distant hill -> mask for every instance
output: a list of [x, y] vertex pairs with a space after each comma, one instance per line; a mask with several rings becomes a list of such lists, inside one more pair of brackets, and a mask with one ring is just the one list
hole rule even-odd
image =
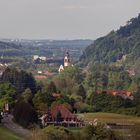
[[95, 64], [110, 64], [114, 63], [117, 65], [122, 65], [126, 67], [140, 67], [140, 13], [139, 16], [135, 18], [132, 18], [130, 21], [129, 20], [125, 26], [120, 27], [120, 29], [116, 31], [111, 31], [109, 34], [94, 41], [94, 43], [86, 48], [82, 55], [80, 59], [80, 63], [84, 65]]
[[19, 39], [14, 39], [16, 40], [10, 39], [0, 39], [3, 42], [13, 43], [19, 45], [19, 44], [23, 46], [27, 46], [29, 47], [33, 46], [34, 48], [38, 47], [49, 48], [47, 47], [52, 48], [56, 48], [54, 47], [61, 48], [84, 48], [88, 46], [86, 45], [91, 45], [89, 44], [93, 43], [93, 40], [84, 39], [74, 40], [46, 40], [48, 39], [44, 40], [46, 39], [42, 40], [35, 40]]
[[24, 51], [21, 45], [17, 45], [13, 43], [0, 41], [0, 57], [4, 57], [15, 56], [19, 56], [24, 55]]
[[66, 50], [69, 51], [70, 51], [71, 56], [78, 59], [82, 53], [82, 50], [93, 42], [92, 40], [34, 40], [16, 39], [15, 40], [9, 39], [0, 39], [0, 57], [2, 57], [2, 56], [6, 58], [7, 57], [26, 57], [26, 56], [31, 58], [34, 55], [39, 55], [49, 57], [63, 57], [64, 54]]

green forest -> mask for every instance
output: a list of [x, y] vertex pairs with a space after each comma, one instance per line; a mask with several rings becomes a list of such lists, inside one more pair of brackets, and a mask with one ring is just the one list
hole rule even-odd
[[112, 31], [107, 35], [96, 40], [95, 40], [93, 44], [86, 48], [82, 55], [80, 59], [80, 64], [83, 65], [105, 64], [112, 64], [121, 65], [128, 69], [133, 67], [139, 69], [140, 67], [140, 24], [140, 15], [138, 15], [138, 17], [130, 19], [125, 26], [121, 26], [117, 31]]

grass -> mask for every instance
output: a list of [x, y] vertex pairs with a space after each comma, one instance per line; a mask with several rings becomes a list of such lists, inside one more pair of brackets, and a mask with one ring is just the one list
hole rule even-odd
[[82, 129], [77, 127], [71, 127], [73, 128], [68, 128], [70, 131], [74, 132], [78, 132]]
[[0, 126], [0, 140], [25, 140], [20, 136], [18, 135], [6, 128], [1, 125]]
[[93, 121], [95, 118], [98, 119], [99, 122], [106, 123], [113, 123], [128, 124], [133, 124], [140, 125], [140, 117], [131, 116], [118, 114], [112, 113], [84, 113], [79, 115], [83, 116], [85, 121]]

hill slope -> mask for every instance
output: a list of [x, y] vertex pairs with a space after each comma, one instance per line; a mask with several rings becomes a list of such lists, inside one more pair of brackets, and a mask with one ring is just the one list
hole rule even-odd
[[95, 41], [94, 43], [86, 48], [83, 54], [80, 59], [82, 65], [82, 62], [84, 65], [93, 64], [105, 64], [118, 63], [125, 66], [132, 67], [140, 66], [140, 13], [139, 16], [128, 21], [126, 25], [122, 27], [120, 27], [120, 29], [116, 31], [112, 31], [107, 35], [96, 40]]
[[17, 45], [13, 43], [4, 42], [0, 41], [0, 56], [19, 56], [24, 55], [24, 52], [21, 45]]
[[0, 140], [25, 140], [20, 136], [19, 136], [13, 132], [9, 130], [1, 125], [0, 126]]
[[0, 58], [1, 56], [8, 57], [17, 57], [26, 56], [39, 55], [43, 55], [48, 57], [59, 56], [57, 57], [63, 56], [63, 53], [67, 50], [71, 50], [71, 53], [77, 56], [77, 53], [79, 57], [81, 54], [81, 50], [93, 42], [92, 40], [21, 40], [23, 39], [19, 40], [2, 39], [1, 41], [0, 39]]

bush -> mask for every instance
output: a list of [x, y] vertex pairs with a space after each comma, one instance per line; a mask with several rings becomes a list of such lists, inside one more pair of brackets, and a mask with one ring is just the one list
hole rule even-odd
[[87, 126], [84, 128], [83, 129], [81, 135], [82, 133], [82, 139], [85, 140], [116, 140], [116, 137], [113, 131], [109, 129], [107, 129], [103, 126], [105, 125], [100, 124], [96, 126], [90, 126], [92, 125]]
[[87, 112], [92, 112], [93, 111], [93, 107], [85, 103], [81, 102], [76, 102], [78, 103], [75, 103], [74, 107], [77, 111], [78, 112], [82, 113]]
[[31, 124], [36, 123], [38, 119], [37, 117], [37, 113], [36, 113], [34, 108], [28, 103], [26, 102], [22, 99], [20, 99], [15, 105], [15, 107], [13, 113], [15, 121], [24, 127], [27, 127]]
[[54, 126], [49, 126], [44, 129], [43, 130], [43, 131], [46, 135], [49, 140], [74, 140], [74, 137], [72, 132], [66, 128], [62, 127]]

